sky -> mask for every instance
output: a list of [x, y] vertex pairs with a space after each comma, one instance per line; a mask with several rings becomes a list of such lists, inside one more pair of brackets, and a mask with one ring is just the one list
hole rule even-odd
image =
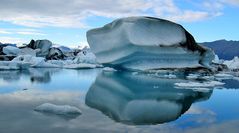
[[0, 0], [0, 42], [5, 43], [17, 43], [15, 44], [29, 43], [31, 39], [47, 39], [51, 41], [55, 44], [58, 44], [73, 47], [80, 45], [88, 45], [86, 39], [86, 33], [89, 29], [101, 27], [117, 18], [132, 16], [148, 16], [161, 18], [176, 22], [184, 26], [195, 38], [196, 42], [207, 42], [221, 39], [234, 40], [239, 40], [239, 0]]

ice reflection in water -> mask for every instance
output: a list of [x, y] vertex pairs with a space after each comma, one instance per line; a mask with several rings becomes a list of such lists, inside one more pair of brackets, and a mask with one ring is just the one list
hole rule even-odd
[[200, 91], [200, 89], [197, 91], [190, 89], [179, 89], [175, 88], [174, 83], [179, 82], [183, 82], [185, 79], [176, 79], [160, 78], [143, 74], [135, 74], [128, 72], [104, 72], [99, 74], [94, 84], [90, 88], [86, 96], [86, 105], [99, 110], [117, 122], [121, 122], [127, 124], [144, 124], [158, 124], [175, 120], [187, 111], [194, 102], [205, 100], [209, 99], [212, 93], [212, 90], [204, 91]]

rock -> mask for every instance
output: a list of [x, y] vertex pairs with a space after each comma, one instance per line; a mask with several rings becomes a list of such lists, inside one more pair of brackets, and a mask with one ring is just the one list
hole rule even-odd
[[192, 35], [184, 29], [181, 25], [165, 20], [156, 18], [146, 17], [131, 17], [127, 18], [118, 19], [109, 24], [108, 24], [101, 28], [93, 29], [87, 32], [87, 40], [90, 46], [92, 51], [96, 56], [98, 62], [104, 64], [102, 65], [113, 67], [118, 69], [137, 70], [162, 69], [163, 68], [195, 68], [199, 67], [210, 68], [211, 63], [214, 58], [214, 52], [207, 48], [201, 46], [196, 43]]
[[4, 44], [0, 43], [0, 55], [5, 55], [4, 51], [3, 53], [3, 48], [7, 46], [8, 45]]
[[47, 60], [62, 60], [66, 57], [65, 56], [62, 51], [58, 48], [52, 47], [54, 48], [50, 48], [48, 55], [46, 57]]

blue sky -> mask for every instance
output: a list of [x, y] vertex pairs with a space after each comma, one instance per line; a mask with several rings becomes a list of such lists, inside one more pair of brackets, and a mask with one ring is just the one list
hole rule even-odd
[[239, 15], [239, 0], [86, 0], [18, 0], [0, 0], [0, 42], [7, 43], [27, 43], [32, 39], [48, 39], [57, 44], [68, 46], [87, 45], [86, 36], [86, 31], [92, 28], [100, 27], [108, 23], [117, 18], [132, 16], [150, 16], [168, 19], [183, 25], [195, 38], [199, 42], [212, 41], [220, 39], [235, 40], [239, 40]]

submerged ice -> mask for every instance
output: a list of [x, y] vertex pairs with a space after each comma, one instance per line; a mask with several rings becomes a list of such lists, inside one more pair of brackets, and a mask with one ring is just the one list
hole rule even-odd
[[155, 69], [166, 68], [196, 68], [200, 67], [209, 68], [211, 63], [214, 58], [214, 54], [212, 50], [201, 46], [196, 43], [192, 35], [184, 29], [181, 25], [165, 20], [156, 18], [146, 17], [130, 17], [126, 18], [118, 19], [109, 24], [108, 24], [101, 28], [93, 29], [87, 32], [87, 39], [90, 46], [97, 58], [97, 61], [105, 65], [120, 69], [141, 70]]
[[79, 115], [81, 114], [81, 110], [76, 107], [68, 105], [57, 105], [50, 103], [45, 103], [43, 104], [42, 104], [36, 107], [34, 110], [40, 112], [46, 113], [50, 113], [60, 115]]

